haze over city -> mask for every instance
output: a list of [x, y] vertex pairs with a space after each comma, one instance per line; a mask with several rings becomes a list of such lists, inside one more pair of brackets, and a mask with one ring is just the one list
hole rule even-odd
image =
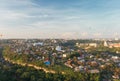
[[0, 0], [0, 81], [120, 81], [120, 21], [120, 0]]
[[4, 35], [3, 36], [3, 38], [113, 38], [118, 37], [119, 39], [120, 34], [119, 29], [120, 31], [120, 22], [119, 24], [120, 18], [120, 1], [118, 0], [114, 1], [116, 0], [1, 0], [0, 3], [0, 34]]

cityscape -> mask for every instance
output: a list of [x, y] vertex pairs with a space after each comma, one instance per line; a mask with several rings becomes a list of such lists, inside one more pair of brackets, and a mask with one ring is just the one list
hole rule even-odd
[[86, 0], [1, 0], [0, 3], [0, 81], [120, 81], [120, 31], [119, 33], [120, 27], [120, 22], [119, 24], [120, 18], [120, 1], [116, 0]]

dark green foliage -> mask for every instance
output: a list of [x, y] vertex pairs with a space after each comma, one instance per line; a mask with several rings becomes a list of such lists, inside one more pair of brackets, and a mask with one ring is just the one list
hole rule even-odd
[[2, 66], [4, 65], [0, 65], [1, 69], [0, 70], [0, 81], [99, 81], [99, 75], [97, 74], [92, 74], [84, 73], [86, 74], [81, 73], [77, 73], [75, 72], [69, 71], [69, 73], [63, 74], [58, 73], [54, 74], [50, 73], [46, 73], [42, 70], [37, 70], [31, 67], [29, 67], [23, 66], [25, 67], [18, 65], [14, 65], [7, 67], [6, 65]]

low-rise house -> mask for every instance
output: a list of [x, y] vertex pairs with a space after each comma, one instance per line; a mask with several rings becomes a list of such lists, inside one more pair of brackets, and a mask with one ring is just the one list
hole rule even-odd
[[94, 70], [90, 70], [87, 72], [93, 73], [97, 73], [101, 72], [97, 69], [92, 69]]

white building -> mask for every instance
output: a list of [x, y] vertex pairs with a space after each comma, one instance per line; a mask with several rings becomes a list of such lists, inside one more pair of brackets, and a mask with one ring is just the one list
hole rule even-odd
[[37, 43], [33, 43], [33, 46], [43, 46], [43, 42], [39, 42]]
[[65, 54], [63, 54], [63, 57], [66, 58], [68, 56]]
[[56, 50], [59, 51], [61, 51], [62, 47], [61, 49], [61, 46], [56, 46]]
[[104, 41], [104, 46], [107, 47], [108, 47], [108, 45], [107, 41]]
[[89, 43], [89, 46], [97, 47], [97, 44], [95, 43]]

